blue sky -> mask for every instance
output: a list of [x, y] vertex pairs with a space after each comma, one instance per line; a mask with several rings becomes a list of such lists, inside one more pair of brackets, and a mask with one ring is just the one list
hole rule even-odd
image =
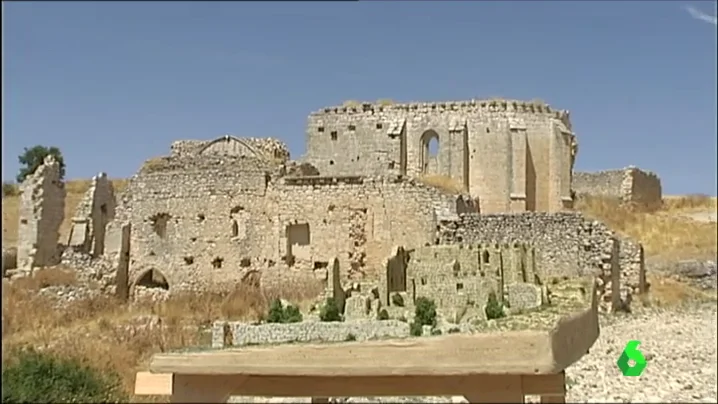
[[433, 101], [496, 97], [545, 100], [556, 108], [569, 109], [580, 146], [577, 169], [589, 171], [634, 165], [660, 173], [666, 193], [716, 193], [717, 106], [716, 97], [716, 21], [700, 20], [686, 8], [691, 7], [715, 15], [715, 3], [707, 2], [321, 2], [203, 2], [4, 2], [3, 25], [3, 179], [13, 179], [18, 170], [17, 157], [24, 147], [37, 144], [58, 146], [66, 157], [68, 178], [88, 177], [104, 170], [112, 177], [130, 177], [147, 158], [168, 153], [172, 139], [212, 139], [228, 132], [239, 136], [276, 137], [287, 142], [294, 157], [304, 154], [304, 126], [309, 112], [350, 99], [361, 100]]

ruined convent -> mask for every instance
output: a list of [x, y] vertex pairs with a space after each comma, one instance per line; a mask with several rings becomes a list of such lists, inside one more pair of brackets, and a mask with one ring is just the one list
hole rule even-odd
[[[283, 283], [288, 285], [305, 276], [324, 282], [330, 293], [341, 294], [351, 285], [376, 284], [383, 305], [392, 306], [390, 295], [400, 293], [405, 300], [428, 294], [446, 307], [492, 288], [504, 293], [516, 284], [545, 285], [552, 279], [595, 274], [601, 281], [605, 298], [614, 308], [628, 302], [632, 294], [646, 289], [642, 246], [571, 210], [576, 192], [573, 169], [578, 149], [568, 111], [556, 110], [543, 103], [508, 100], [474, 100], [470, 101], [381, 105], [368, 103], [328, 108], [310, 114], [306, 130], [306, 154], [294, 161], [281, 141], [223, 135], [213, 140], [181, 140], [173, 143], [167, 156], [147, 160], [118, 196], [104, 173], [97, 176], [75, 216], [69, 240], [57, 240], [64, 190], [55, 173], [57, 164], [50, 160], [23, 184], [26, 209], [21, 212], [18, 257], [20, 267], [32, 268], [65, 259], [116, 294], [129, 297], [138, 286], [178, 291], [232, 288], [241, 283]], [[626, 174], [630, 168], [605, 177], [585, 177], [582, 193], [597, 188], [630, 197], [645, 187], [660, 198], [660, 181], [652, 173]], [[450, 191], [436, 184], [436, 177], [456, 186]]]

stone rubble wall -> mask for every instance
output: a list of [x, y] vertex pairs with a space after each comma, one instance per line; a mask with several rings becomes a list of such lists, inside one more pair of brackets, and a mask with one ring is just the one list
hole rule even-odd
[[[457, 214], [476, 211], [473, 200], [467, 195], [451, 195], [412, 179], [389, 176], [378, 177], [338, 176], [274, 177], [275, 167], [260, 158], [201, 156], [197, 157], [173, 157], [150, 160], [130, 182], [119, 203], [115, 222], [132, 223], [130, 284], [150, 270], [159, 270], [167, 280], [171, 290], [216, 288], [219, 281], [236, 287], [251, 271], [261, 272], [264, 283], [281, 268], [293, 272], [299, 271], [321, 278], [329, 262], [339, 256], [344, 278], [365, 276], [367, 270], [378, 269], [394, 243], [417, 246], [435, 242], [436, 221], [458, 219]], [[286, 261], [289, 240], [287, 229], [291, 226], [308, 226], [308, 243], [292, 248], [294, 259], [290, 269]], [[106, 255], [117, 255], [120, 226], [112, 223], [108, 226]], [[157, 233], [152, 219], [161, 215], [167, 218], [162, 235]]]
[[590, 173], [584, 172], [574, 172], [573, 177], [572, 187], [578, 196], [583, 195], [616, 198], [627, 204], [641, 207], [648, 210], [656, 210], [662, 206], [662, 190], [661, 181], [657, 174], [630, 166], [623, 169], [602, 171]]
[[115, 219], [116, 199], [114, 188], [106, 173], [102, 172], [92, 178], [91, 183], [82, 200], [78, 205], [72, 218], [72, 228], [67, 242], [67, 246], [79, 252], [87, 253], [97, 257], [103, 254], [105, 249], [105, 237], [107, 224]]
[[61, 250], [58, 246], [59, 230], [64, 217], [64, 211], [66, 191], [60, 175], [60, 166], [53, 156], [49, 155], [35, 172], [27, 176], [21, 185], [17, 255], [18, 270], [27, 272], [31, 272], [33, 267], [42, 267], [55, 265], [59, 262]]
[[282, 324], [264, 324], [256, 325], [240, 322], [216, 321], [212, 327], [212, 348], [220, 348], [230, 346], [236, 346], [276, 344], [299, 342], [307, 343], [312, 342], [341, 342], [349, 340], [363, 341], [377, 339], [406, 338], [410, 336], [409, 323], [397, 320], [379, 321], [322, 322], [317, 321]]
[[582, 214], [574, 212], [552, 214], [542, 213], [500, 214], [492, 215], [468, 214], [461, 215], [458, 221], [442, 221], [439, 231], [440, 244], [484, 244], [488, 243], [509, 244], [516, 242], [523, 242], [533, 245], [536, 250], [536, 266], [538, 272], [549, 278], [575, 277], [589, 275], [597, 276], [601, 279], [605, 301], [611, 301], [611, 279], [613, 248], [613, 237], [620, 238], [619, 258], [622, 300], [623, 304], [630, 304], [633, 294], [645, 291], [645, 269], [641, 245], [627, 238], [618, 236], [601, 222], [588, 220]]
[[[276, 159], [280, 161], [287, 161], [290, 157], [290, 153], [286, 144], [278, 139], [270, 138], [250, 138], [248, 137], [236, 138], [227, 134], [227, 138], [238, 139], [247, 144], [253, 149], [258, 151], [265, 155], [267, 158]], [[212, 143], [223, 139], [221, 138], [213, 141], [199, 140], [181, 140], [173, 142], [170, 148], [172, 157], [193, 157], [198, 155]]]

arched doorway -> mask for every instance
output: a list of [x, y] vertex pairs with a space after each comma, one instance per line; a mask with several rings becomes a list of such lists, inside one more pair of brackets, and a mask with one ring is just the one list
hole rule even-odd
[[434, 175], [439, 173], [438, 161], [439, 162], [440, 141], [438, 133], [433, 130], [426, 130], [421, 137], [421, 172], [426, 175]]
[[251, 270], [244, 275], [242, 279], [242, 285], [249, 288], [253, 289], [257, 289], [257, 290], [261, 288], [261, 273], [255, 270]]
[[166, 277], [159, 270], [155, 269], [150, 269], [142, 274], [135, 283], [135, 286], [138, 286], [149, 289], [155, 289], [157, 288], [165, 290], [169, 290], [170, 287]]

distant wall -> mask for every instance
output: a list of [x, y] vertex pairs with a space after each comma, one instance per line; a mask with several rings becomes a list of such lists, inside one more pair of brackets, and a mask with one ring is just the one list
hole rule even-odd
[[574, 172], [572, 187], [579, 196], [584, 195], [617, 198], [626, 203], [637, 205], [650, 210], [654, 210], [660, 208], [662, 204], [662, 190], [660, 178], [654, 173], [641, 170], [635, 167], [629, 167], [619, 170], [610, 170], [591, 173], [579, 172]]
[[291, 343], [296, 342], [343, 342], [351, 339], [361, 341], [376, 339], [405, 338], [410, 336], [409, 323], [396, 320], [379, 321], [323, 322], [306, 322], [283, 324], [268, 324], [254, 325], [246, 323], [218, 321], [213, 324], [212, 331], [212, 347], [219, 348], [229, 345], [236, 346]]

